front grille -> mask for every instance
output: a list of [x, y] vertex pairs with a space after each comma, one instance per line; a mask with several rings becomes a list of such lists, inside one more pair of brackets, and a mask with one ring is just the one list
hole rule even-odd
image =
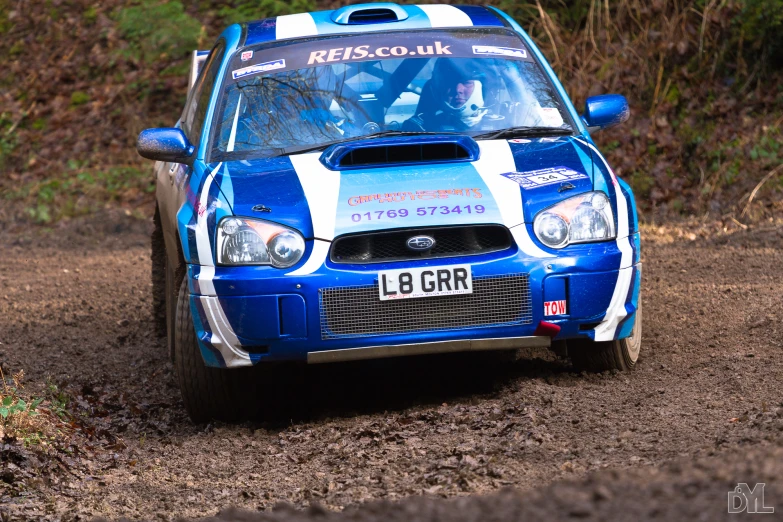
[[478, 277], [473, 279], [473, 294], [468, 294], [380, 301], [377, 285], [319, 289], [321, 338], [328, 339], [376, 335], [452, 330], [473, 327], [504, 326], [530, 324], [532, 320], [532, 308], [528, 275]]
[[[424, 228], [366, 233], [343, 236], [334, 240], [331, 249], [331, 261], [337, 263], [366, 263], [462, 256], [482, 254], [506, 249], [511, 246], [511, 237], [507, 228], [501, 225], [473, 225], [449, 227]], [[418, 252], [408, 249], [406, 245], [408, 239], [420, 235], [426, 235], [435, 239], [435, 245], [428, 251]]]

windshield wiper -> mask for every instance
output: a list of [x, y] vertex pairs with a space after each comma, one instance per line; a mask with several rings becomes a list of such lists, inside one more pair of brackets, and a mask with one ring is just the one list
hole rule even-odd
[[536, 137], [553, 136], [568, 135], [573, 133], [573, 129], [561, 127], [539, 127], [521, 126], [519, 127], [513, 127], [487, 133], [480, 134], [472, 136], [475, 139], [502, 139], [526, 137]]
[[333, 145], [357, 141], [374, 139], [382, 137], [397, 136], [437, 135], [452, 135], [461, 133], [447, 132], [408, 131], [390, 130], [386, 130], [370, 134], [352, 137], [341, 140], [337, 140], [316, 145], [293, 146], [279, 149], [281, 156], [322, 150]]

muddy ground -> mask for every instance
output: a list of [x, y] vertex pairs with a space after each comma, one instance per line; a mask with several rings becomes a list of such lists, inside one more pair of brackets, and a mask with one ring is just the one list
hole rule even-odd
[[[643, 244], [645, 317], [642, 359], [633, 373], [581, 375], [546, 351], [526, 352], [514, 364], [479, 355], [413, 358], [356, 364], [276, 368], [257, 398], [267, 404], [264, 419], [237, 425], [192, 426], [184, 412], [164, 346], [154, 337], [150, 311], [148, 224], [119, 216], [64, 225], [50, 233], [0, 233], [0, 364], [6, 373], [24, 369], [29, 391], [44, 394], [47, 381], [68, 392], [74, 432], [71, 446], [47, 459], [6, 442], [0, 448], [0, 515], [5, 518], [89, 519], [94, 516], [158, 519], [210, 516], [230, 506], [267, 511], [282, 501], [301, 509], [313, 505], [336, 511], [370, 501], [369, 506], [335, 517], [437, 520], [478, 520], [484, 511], [506, 506], [502, 519], [541, 518], [670, 518], [680, 504], [689, 518], [725, 516], [728, 491], [738, 482], [769, 482], [766, 503], [783, 512], [780, 462], [783, 455], [783, 227], [761, 226], [742, 232], [676, 239], [669, 228], [645, 227]], [[302, 519], [309, 514], [276, 511], [268, 519]], [[436, 497], [462, 497], [478, 493], [490, 496], [437, 502]], [[411, 496], [420, 496], [400, 507], [395, 501]], [[223, 513], [225, 519], [247, 516]]]

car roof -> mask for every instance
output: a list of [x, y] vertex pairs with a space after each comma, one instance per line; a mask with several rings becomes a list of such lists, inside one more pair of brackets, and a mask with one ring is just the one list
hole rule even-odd
[[421, 5], [400, 5], [392, 3], [368, 3], [349, 5], [336, 10], [313, 12], [279, 16], [247, 23], [244, 38], [239, 47], [249, 46], [266, 42], [335, 34], [379, 32], [383, 31], [465, 27], [503, 27], [508, 25], [500, 15], [487, 7], [471, 5], [447, 5], [443, 4]]

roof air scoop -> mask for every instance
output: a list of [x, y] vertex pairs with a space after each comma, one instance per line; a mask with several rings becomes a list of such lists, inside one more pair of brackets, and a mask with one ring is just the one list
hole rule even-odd
[[405, 9], [394, 3], [387, 3], [382, 2], [378, 3], [357, 4], [343, 7], [334, 11], [331, 16], [332, 21], [338, 24], [345, 25], [359, 25], [389, 23], [404, 20], [408, 18], [408, 14]]

